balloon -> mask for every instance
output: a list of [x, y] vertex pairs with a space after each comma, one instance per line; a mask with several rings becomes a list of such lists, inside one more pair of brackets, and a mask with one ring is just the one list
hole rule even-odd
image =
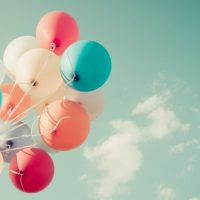
[[39, 114], [42, 113], [46, 106], [47, 106], [52, 102], [58, 100], [62, 100], [66, 93], [66, 89], [64, 84], [62, 84], [58, 90], [53, 94], [46, 98], [40, 99], [42, 98], [34, 97], [32, 99], [32, 105], [40, 104], [33, 110], [36, 110]]
[[81, 105], [77, 103], [72, 101], [63, 100], [61, 101], [56, 101], [52, 103], [48, 106], [46, 111], [41, 114], [39, 122], [39, 127], [41, 135], [46, 144], [52, 148], [63, 151], [72, 149], [77, 147], [83, 143], [87, 136], [89, 131], [90, 126], [89, 117], [84, 109]]
[[0, 119], [7, 120], [14, 120], [12, 119], [18, 120], [24, 116], [25, 114], [24, 112], [29, 108], [30, 104], [31, 101], [29, 96], [24, 93], [17, 84], [15, 85], [11, 83], [6, 83], [1, 85], [1, 89], [3, 94], [3, 101], [2, 105], [0, 109]]
[[54, 175], [54, 165], [52, 160], [50, 156], [44, 151], [40, 149], [36, 148], [26, 148], [16, 154], [11, 161], [9, 168], [9, 175], [12, 182], [15, 187], [23, 192], [32, 193], [38, 192], [42, 190], [48, 186], [52, 180]]
[[3, 151], [2, 153], [5, 162], [10, 162], [13, 156], [25, 146], [33, 145], [34, 143], [32, 139], [31, 132], [30, 128], [27, 125], [20, 121], [13, 124], [5, 124], [5, 122], [1, 121], [0, 122], [1, 129], [0, 136], [0, 150]]
[[5, 77], [5, 68], [3, 63], [0, 59], [0, 85], [2, 83]]
[[67, 47], [71, 44], [75, 42], [79, 39], [79, 32], [77, 24], [73, 17], [66, 13], [61, 11], [54, 11], [48, 13], [42, 17], [37, 26], [36, 33], [36, 37], [39, 42], [41, 47], [49, 50], [55, 47], [54, 52], [58, 55], [62, 55], [62, 54]]
[[16, 80], [21, 88], [22, 90], [27, 91], [31, 98], [36, 97], [46, 97], [55, 92], [60, 86], [63, 82], [59, 72], [59, 57], [47, 50], [38, 48], [39, 49], [34, 49], [30, 50], [23, 55], [20, 59], [16, 70]]
[[3, 158], [3, 157], [1, 153], [0, 154], [0, 175], [3, 169], [3, 163], [4, 165], [3, 161], [4, 163]]
[[36, 38], [35, 38], [31, 36], [22, 36], [20, 37], [19, 37], [10, 42], [6, 48], [3, 57], [3, 61], [5, 66], [7, 70], [8, 75], [13, 79], [15, 79], [15, 75], [17, 63], [20, 57], [27, 51], [31, 49], [38, 48], [39, 46], [38, 42], [37, 42]]
[[74, 101], [79, 103], [84, 107], [88, 114], [90, 119], [90, 121], [95, 120], [101, 113], [103, 109], [104, 102], [104, 98], [103, 94], [100, 90], [96, 90], [91, 92], [80, 92], [73, 89], [69, 87], [65, 87], [67, 88], [66, 91], [65, 99]]
[[78, 41], [70, 46], [65, 52], [61, 59], [61, 74], [65, 82], [71, 87], [75, 89], [80, 91], [87, 92], [97, 89], [103, 85], [108, 78], [110, 74], [111, 70], [111, 59], [106, 49], [100, 44], [94, 41]]
[[39, 119], [38, 119], [32, 124], [32, 128], [31, 133], [33, 136], [33, 140], [36, 144], [38, 148], [42, 149], [49, 153], [57, 153], [58, 151], [48, 146], [41, 137], [39, 130], [38, 123], [39, 125]]

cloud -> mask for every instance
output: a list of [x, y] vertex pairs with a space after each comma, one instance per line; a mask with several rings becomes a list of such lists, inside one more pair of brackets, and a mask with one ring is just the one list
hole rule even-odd
[[176, 194], [174, 190], [174, 189], [171, 188], [167, 186], [159, 185], [157, 189], [157, 193], [158, 197], [159, 200], [174, 200], [176, 196]]
[[132, 122], [128, 121], [122, 121], [118, 120], [111, 123], [111, 124], [116, 133], [108, 138], [107, 140], [100, 144], [95, 147], [91, 148], [87, 147], [84, 151], [84, 156], [95, 165], [95, 168], [102, 173], [102, 176], [95, 181], [96, 187], [96, 193], [99, 199], [111, 199], [114, 194], [120, 189], [120, 186], [125, 184], [133, 179], [136, 173], [139, 169], [141, 165], [142, 161], [142, 155], [137, 146], [138, 141], [138, 131]]
[[196, 197], [193, 197], [188, 200], [200, 200], [200, 198]]
[[[140, 115], [144, 116], [144, 120], [147, 120], [147, 126], [139, 126], [134, 120], [112, 120], [111, 125], [114, 133], [104, 141], [93, 147], [84, 147], [84, 156], [90, 163], [93, 169], [99, 176], [98, 178], [88, 175], [84, 175], [81, 179], [85, 179], [87, 176], [87, 182], [92, 184], [98, 199], [105, 200], [112, 199], [114, 195], [127, 186], [128, 183], [134, 179], [142, 164], [143, 156], [139, 148], [139, 145], [150, 138], [153, 139], [164, 139], [169, 135], [178, 131], [184, 132], [191, 128], [189, 124], [182, 123], [176, 115], [174, 111], [169, 107], [167, 103], [171, 94], [167, 89], [162, 95], [156, 94], [141, 100], [133, 109], [132, 114], [134, 118]], [[170, 197], [171, 190], [160, 186], [160, 195], [162, 196], [166, 195], [166, 198], [161, 200], [168, 200], [167, 195]]]
[[170, 147], [169, 152], [170, 155], [174, 155], [182, 153], [186, 150], [186, 148], [192, 147], [198, 149], [200, 145], [200, 140], [196, 138], [195, 138], [191, 140], [186, 142], [179, 143], [175, 145]]
[[163, 95], [154, 95], [143, 100], [139, 102], [133, 110], [132, 113], [134, 115], [145, 114], [148, 121], [149, 121], [149, 125], [143, 128], [143, 132], [149, 136], [155, 139], [162, 139], [171, 134], [179, 130], [182, 132], [187, 132], [190, 128], [190, 124], [184, 123], [182, 123], [176, 115], [174, 111], [168, 106], [167, 102], [169, 98], [171, 95], [169, 91], [170, 90], [166, 90]]

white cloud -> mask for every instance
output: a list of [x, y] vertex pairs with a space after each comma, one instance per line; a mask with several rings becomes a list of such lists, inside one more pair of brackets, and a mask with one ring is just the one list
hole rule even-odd
[[159, 185], [157, 189], [157, 193], [158, 197], [159, 200], [174, 200], [176, 196], [176, 194], [174, 190], [174, 189], [171, 188], [167, 186]]
[[120, 189], [120, 186], [125, 184], [133, 179], [136, 173], [139, 169], [141, 165], [142, 161], [142, 155], [137, 146], [138, 140], [138, 135], [137, 128], [129, 121], [121, 121], [113, 121], [112, 125], [115, 131], [118, 131], [114, 135], [110, 136], [106, 141], [101, 144], [97, 145], [96, 147], [90, 148], [89, 147], [85, 148], [84, 153], [85, 157], [93, 163], [98, 171], [102, 172], [102, 176], [95, 181], [96, 187], [95, 185], [95, 190], [97, 195], [99, 199], [111, 199], [114, 194]]
[[[154, 95], [139, 102], [133, 110], [133, 116], [145, 114], [143, 118], [149, 122], [146, 126], [142, 127], [133, 121], [129, 120], [115, 120], [111, 122], [114, 133], [103, 142], [93, 147], [86, 147], [84, 150], [84, 155], [86, 159], [90, 161], [92, 167], [99, 175], [98, 179], [88, 175], [87, 178], [87, 182], [92, 183], [92, 187], [95, 188], [95, 192], [98, 198], [102, 200], [112, 199], [115, 194], [122, 190], [124, 186], [126, 186], [128, 182], [133, 180], [142, 163], [142, 153], [141, 153], [138, 145], [149, 138], [156, 139], [163, 139], [169, 135], [178, 131], [184, 132], [191, 128], [189, 124], [182, 123], [178, 118], [175, 113], [167, 104], [168, 99], [171, 93], [167, 90], [163, 95]], [[173, 198], [173, 192], [168, 188], [160, 187], [160, 192], [161, 196], [166, 194], [166, 198], [161, 200], [173, 200], [168, 198], [170, 191]]]
[[200, 140], [196, 138], [189, 141], [180, 143], [179, 143], [171, 147], [170, 146], [169, 153], [170, 155], [174, 155], [177, 154], [182, 153], [184, 152], [186, 148], [192, 147], [198, 149], [200, 144]]
[[170, 91], [166, 90], [163, 95], [155, 95], [151, 97], [144, 99], [136, 105], [132, 112], [133, 115], [144, 114], [146, 115], [148, 120], [149, 120], [149, 124], [148, 126], [143, 128], [143, 132], [149, 136], [156, 139], [162, 139], [171, 134], [179, 130], [182, 132], [187, 132], [190, 128], [190, 124], [182, 123], [171, 108], [167, 105], [167, 100], [168, 102], [170, 95]]

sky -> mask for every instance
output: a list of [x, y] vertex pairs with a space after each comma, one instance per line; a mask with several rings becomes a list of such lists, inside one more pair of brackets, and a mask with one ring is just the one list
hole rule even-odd
[[0, 192], [2, 198], [20, 200], [59, 199], [82, 200], [178, 200], [200, 200], [200, 176], [199, 172], [200, 164], [200, 94], [199, 90], [200, 58], [200, 11], [200, 1], [196, 0], [112, 0], [19, 0], [0, 0], [1, 25], [0, 54], [2, 58], [5, 47], [14, 38], [25, 35], [35, 35], [36, 26], [41, 16], [50, 11], [57, 10], [62, 10], [71, 14], [77, 21], [80, 31], [81, 39], [97, 40], [108, 49], [112, 58], [112, 73], [110, 79], [102, 88], [105, 95], [105, 106], [102, 115], [93, 123], [88, 139], [81, 147], [71, 151], [52, 154], [56, 169], [55, 176], [50, 186], [42, 192], [35, 194], [25, 194], [14, 188], [9, 180], [7, 167], [0, 176]]

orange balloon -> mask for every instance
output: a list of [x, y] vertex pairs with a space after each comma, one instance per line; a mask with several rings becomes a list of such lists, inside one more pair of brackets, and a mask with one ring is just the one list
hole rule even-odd
[[87, 137], [89, 132], [90, 126], [90, 121], [87, 113], [82, 106], [78, 103], [72, 101], [66, 100], [52, 102], [40, 116], [39, 124], [39, 128], [41, 136], [47, 145], [54, 149], [64, 151], [72, 149], [77, 147], [83, 143]]
[[[24, 112], [29, 108], [31, 101], [29, 96], [27, 95], [24, 97], [25, 92], [21, 90], [19, 86], [16, 84], [14, 88], [14, 84], [11, 83], [1, 84], [1, 88], [3, 95], [3, 101], [2, 105], [0, 109], [0, 119], [5, 120], [10, 120], [14, 119], [18, 120], [24, 116], [25, 114], [26, 113], [22, 114]], [[14, 108], [16, 110], [13, 112]], [[21, 100], [22, 98], [23, 98], [22, 102]], [[21, 103], [19, 102], [21, 101]], [[21, 116], [18, 116], [19, 115]]]

